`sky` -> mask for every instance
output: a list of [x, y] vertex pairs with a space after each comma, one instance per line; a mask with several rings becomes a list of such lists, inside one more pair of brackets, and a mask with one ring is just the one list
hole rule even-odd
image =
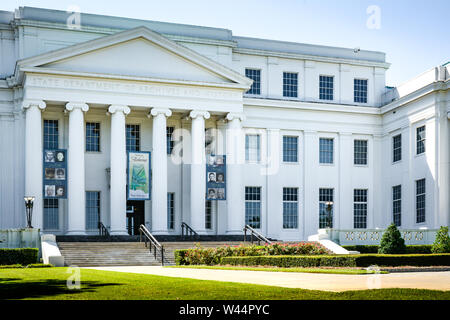
[[277, 0], [129, 0], [125, 1], [81, 0], [41, 0], [37, 1], [17, 0], [1, 0], [0, 10], [12, 11], [20, 6], [39, 7], [66, 11], [70, 7], [76, 6], [82, 12], [140, 19], [170, 22], [222, 28], [231, 30], [235, 36], [244, 36], [341, 47], [356, 48], [385, 52], [387, 62], [392, 64], [386, 75], [386, 85], [397, 86], [431, 68], [450, 61], [450, 36], [448, 31], [450, 6], [450, 0]]

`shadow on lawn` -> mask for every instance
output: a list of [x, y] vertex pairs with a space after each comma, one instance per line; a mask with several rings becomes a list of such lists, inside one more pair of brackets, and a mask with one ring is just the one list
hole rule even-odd
[[81, 289], [68, 289], [66, 280], [59, 280], [51, 279], [23, 282], [19, 282], [23, 279], [5, 278], [0, 278], [0, 300], [11, 299], [42, 298], [58, 295], [68, 294], [72, 294], [76, 295], [81, 293], [92, 292], [101, 287], [120, 285], [122, 284], [110, 283], [102, 283], [94, 281], [81, 281]]

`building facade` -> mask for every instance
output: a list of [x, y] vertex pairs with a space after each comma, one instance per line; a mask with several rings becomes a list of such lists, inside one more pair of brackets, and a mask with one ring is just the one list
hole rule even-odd
[[[139, 224], [145, 224], [153, 234], [180, 234], [183, 221], [200, 234], [241, 234], [246, 223], [269, 237], [285, 240], [304, 240], [321, 228], [354, 231], [382, 229], [393, 222], [405, 230], [433, 230], [450, 223], [450, 137], [449, 64], [436, 67], [395, 88], [385, 87], [385, 72], [389, 67], [385, 53], [233, 36], [231, 30], [86, 14], [74, 15], [66, 12], [20, 6], [15, 12], [0, 11], [0, 229], [24, 227], [26, 223], [23, 196], [35, 196], [32, 225], [48, 233], [73, 235], [96, 234], [99, 220], [115, 235], [136, 234]], [[127, 152], [151, 152], [151, 201], [127, 200]], [[62, 190], [66, 198], [45, 198], [44, 150], [67, 150], [66, 184]], [[207, 200], [206, 162], [211, 155], [226, 155], [226, 200]]]

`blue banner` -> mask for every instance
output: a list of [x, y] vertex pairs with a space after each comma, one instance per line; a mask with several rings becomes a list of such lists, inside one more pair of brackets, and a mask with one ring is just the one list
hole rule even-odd
[[68, 190], [67, 187], [68, 172], [67, 169], [67, 149], [45, 149], [43, 153], [43, 199], [66, 199]]
[[206, 172], [206, 200], [226, 200], [226, 155], [212, 155], [207, 155]]

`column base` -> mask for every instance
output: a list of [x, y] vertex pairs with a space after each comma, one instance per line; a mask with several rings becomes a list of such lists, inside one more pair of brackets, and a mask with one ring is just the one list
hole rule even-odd
[[69, 230], [71, 231], [67, 231], [66, 234], [67, 235], [86, 235], [88, 234], [84, 231], [86, 230]]

